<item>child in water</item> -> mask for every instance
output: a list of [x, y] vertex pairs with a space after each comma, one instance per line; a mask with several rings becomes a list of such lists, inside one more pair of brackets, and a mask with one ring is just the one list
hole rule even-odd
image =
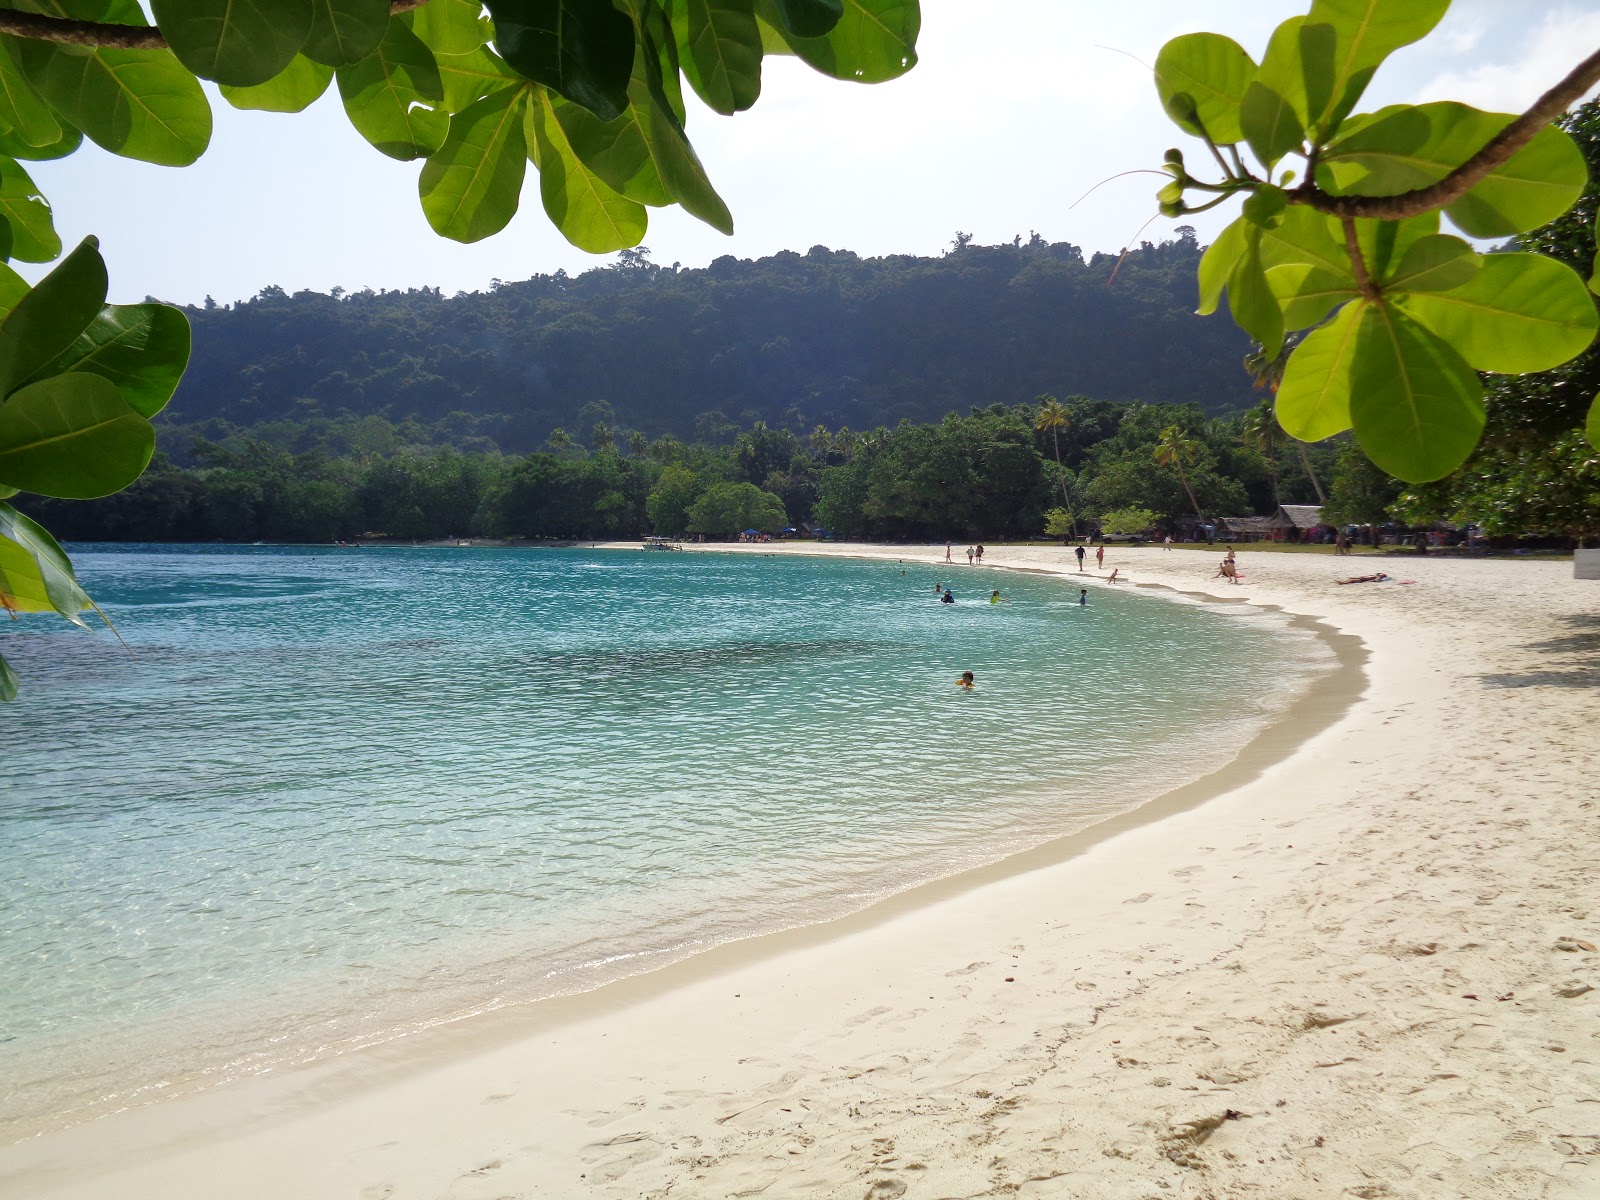
[[956, 682], [956, 686], [965, 690], [971, 690], [975, 689], [974, 675], [972, 671], [966, 671], [960, 676]]
[[1078, 602], [1080, 606], [1087, 606], [1087, 593], [1086, 588], [1080, 588], [1080, 596]]
[[996, 604], [1004, 602], [1005, 598], [1001, 595], [1000, 591], [997, 589], [992, 592], [990, 599], [990, 604]]
[[948, 604], [955, 604], [955, 599], [951, 590], [947, 589], [941, 598], [941, 603]]

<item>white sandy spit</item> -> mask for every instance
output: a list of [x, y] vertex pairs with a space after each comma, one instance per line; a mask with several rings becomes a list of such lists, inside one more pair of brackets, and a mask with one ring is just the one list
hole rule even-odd
[[[1364, 692], [1351, 704], [1329, 692], [1247, 750], [1221, 745], [1203, 803], [1038, 852], [816, 930], [743, 944], [586, 996], [501, 1012], [307, 1069], [148, 1106], [0, 1150], [0, 1196], [137, 1200], [505, 1200], [512, 1197], [1126, 1198], [1209, 1197], [1600, 1197], [1600, 813], [1600, 584], [1572, 580], [1570, 563], [1356, 558], [1240, 552], [1244, 586], [1213, 578], [1218, 555], [1114, 548], [1104, 572], [1318, 617], [1365, 645]], [[988, 551], [992, 565], [1073, 569], [1061, 548]], [[839, 547], [828, 552], [943, 560], [943, 548]], [[1334, 585], [1333, 578], [1376, 569], [1417, 582]]]

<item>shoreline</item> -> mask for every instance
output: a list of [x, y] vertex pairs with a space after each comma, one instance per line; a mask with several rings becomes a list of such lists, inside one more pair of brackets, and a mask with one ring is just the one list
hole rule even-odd
[[[739, 1194], [735, 1182], [756, 1180], [776, 1162], [786, 1168], [778, 1178], [815, 1190], [822, 1184], [860, 1192], [886, 1179], [940, 1196], [985, 1174], [967, 1155], [919, 1154], [916, 1168], [901, 1154], [886, 1158], [862, 1130], [863, 1121], [891, 1141], [925, 1142], [954, 1124], [986, 1129], [1017, 1171], [1055, 1170], [1073, 1160], [1065, 1174], [1082, 1174], [1086, 1195], [1121, 1195], [1102, 1186], [1163, 1173], [1179, 1181], [1198, 1166], [1177, 1161], [1185, 1156], [1212, 1170], [1234, 1170], [1235, 1187], [1254, 1186], [1255, 1177], [1279, 1179], [1280, 1194], [1326, 1195], [1297, 1174], [1291, 1183], [1282, 1178], [1284, 1168], [1250, 1170], [1230, 1167], [1223, 1155], [1245, 1160], [1226, 1146], [1242, 1140], [1218, 1124], [1175, 1134], [1186, 1122], [1162, 1111], [1196, 1106], [1188, 1084], [1153, 1082], [1143, 1123], [1159, 1126], [1142, 1132], [1113, 1101], [1150, 1061], [1124, 1053], [1106, 1088], [1082, 1083], [1074, 1091], [1096, 1096], [1096, 1117], [1120, 1121], [1118, 1136], [1089, 1138], [1095, 1149], [1074, 1160], [1064, 1127], [1031, 1148], [994, 1130], [999, 1118], [983, 1118], [994, 1097], [1017, 1087], [963, 1089], [943, 1076], [946, 1064], [929, 1050], [964, 1046], [962, 1066], [981, 1065], [978, 1075], [1010, 1078], [1033, 1073], [1037, 1079], [1062, 1072], [1061, 1046], [1095, 1036], [1108, 1009], [1127, 1009], [1159, 980], [1204, 970], [1222, 957], [1241, 954], [1242, 941], [1266, 935], [1267, 893], [1280, 899], [1300, 883], [1297, 869], [1287, 876], [1256, 839], [1243, 844], [1252, 870], [1264, 878], [1239, 887], [1220, 881], [1190, 885], [1189, 877], [1207, 874], [1206, 861], [1166, 871], [1165, 894], [1146, 887], [1141, 899], [1120, 894], [1157, 881], [1161, 866], [1219, 851], [1224, 840], [1215, 827], [1259, 834], [1277, 788], [1312, 765], [1317, 779], [1293, 781], [1302, 793], [1323, 798], [1325, 808], [1348, 801], [1363, 774], [1331, 765], [1345, 743], [1395, 739], [1385, 726], [1400, 720], [1402, 740], [1423, 734], [1414, 717], [1385, 708], [1440, 698], [1407, 660], [1403, 639], [1419, 632], [1402, 621], [1398, 632], [1359, 628], [1362, 603], [1333, 588], [1327, 613], [1302, 615], [1309, 620], [1321, 619], [1337, 637], [1366, 642], [1374, 656], [1365, 668], [1353, 667], [1359, 683], [1346, 697], [1347, 705], [1326, 724], [1274, 747], [1266, 730], [1248, 743], [1239, 759], [1211, 775], [1088, 829], [984, 867], [903, 892], [850, 917], [722, 947], [588, 994], [538, 1004], [544, 1019], [514, 1007], [362, 1053], [363, 1063], [347, 1065], [344, 1085], [316, 1069], [245, 1083], [129, 1112], [0, 1151], [0, 1193], [22, 1195], [205, 1195], [225, 1186], [232, 1195], [342, 1195], [379, 1185], [370, 1179], [356, 1187], [357, 1176], [394, 1175], [396, 1194], [440, 1194], [441, 1172], [455, 1169], [460, 1179], [477, 1170], [488, 1194], [560, 1194], [567, 1188], [597, 1195], [658, 1195], [677, 1186], [695, 1195]], [[918, 1063], [917, 1098], [899, 1094], [905, 1110], [865, 1117], [813, 1116], [824, 1108], [809, 1093], [880, 1092], [876, 1085], [848, 1081], [895, 1070], [883, 1064], [897, 1058]], [[1162, 567], [1161, 585], [1195, 596], [1233, 601], [1258, 589], [1253, 585], [1218, 595], [1216, 587], [1180, 580], [1182, 566], [1152, 558], [1185, 559], [1190, 573], [1211, 556], [1118, 548], [1110, 558], [1146, 586], [1145, 571]], [[1072, 1032], [1057, 1044], [1050, 1071], [1039, 1071], [1037, 1037], [993, 1045], [994, 1026], [1008, 1020]], [[1212, 1070], [1193, 1091], [1229, 1094], [1229, 1108], [1257, 1117], [1243, 1095], [1261, 1074], [1234, 1067]], [[993, 565], [1075, 576], [1040, 559], [1060, 548], [995, 551]], [[762, 1132], [747, 1129], [736, 1100], [771, 1094], [793, 1101], [767, 1113], [767, 1100], [754, 1104], [773, 1127]], [[919, 548], [937, 559], [935, 548], [838, 547], [838, 552], [865, 558], [919, 558]], [[387, 1153], [358, 1131], [378, 1128], [412, 1131]], [[1292, 613], [1312, 606], [1303, 592], [1253, 600]], [[897, 1013], [896, 979], [900, 990], [922, 992], [934, 1005]], [[1301, 1013], [1299, 1030], [1338, 1030], [1363, 1018], [1340, 1013], [1325, 1024], [1309, 1024]], [[1562, 999], [1569, 1017], [1593, 1010], [1593, 992]], [[1140, 985], [1132, 994], [1103, 965], [1106, 958], [1126, 963], [1125, 976]], [[1295, 816], [1294, 824], [1327, 822], [1327, 812], [1277, 810], [1275, 816]], [[876, 1063], [854, 1077], [832, 1066], [841, 1056]], [[1011, 957], [1015, 979], [994, 980], [988, 969], [996, 958]], [[1130, 939], [1148, 938], [1164, 916], [1161, 951], [1131, 946]], [[460, 1110], [441, 1111], [429, 1101], [439, 1089], [461, 1100]], [[1334, 563], [1317, 558], [1309, 566], [1285, 567], [1289, 574], [1330, 573]], [[547, 1139], [532, 1145], [510, 1145], [530, 1127], [552, 1130]], [[1038, 943], [1048, 943], [1053, 964], [1047, 973], [1029, 959]], [[1063, 988], [1067, 959], [1079, 961], [1073, 972], [1094, 971], [1096, 982], [1080, 979]], [[1306, 722], [1309, 713], [1287, 712], [1267, 729], [1282, 730]], [[818, 548], [764, 546], [743, 548], [754, 553], [818, 553]], [[1049, 1107], [1038, 1096], [1011, 1096], [1019, 1108], [1040, 1111]], [[1337, 838], [1322, 849], [1314, 866], [1327, 867], [1340, 851]], [[1334, 1155], [1287, 1155], [1300, 1168], [1308, 1157], [1335, 1171]], [[980, 950], [987, 957], [954, 971], [937, 969]], [[1107, 1040], [1121, 1046], [1151, 1035], [1152, 1016], [1134, 1036]], [[1260, 573], [1279, 572], [1283, 556], [1262, 556]], [[774, 997], [770, 1006], [741, 1003], [748, 991]], [[1068, 919], [1055, 926], [1038, 914], [1054, 912], [1058, 902]], [[595, 1130], [611, 1124], [628, 1138], [596, 1138]], [[971, 1012], [974, 988], [989, 989], [979, 1011]], [[1421, 766], [1440, 746], [1419, 746], [1415, 756]], [[553, 1090], [536, 1079], [547, 1071], [564, 1086]], [[752, 1053], [741, 1056], [719, 1048], [732, 1040]], [[1395, 588], [1383, 595], [1385, 608], [1408, 590]], [[1585, 709], [1593, 711], [1593, 696], [1573, 690]], [[1021, 1141], [1040, 1142], [1040, 1127], [1035, 1124]], [[1349, 679], [1353, 664], [1346, 658], [1336, 677]], [[1488, 624], [1481, 609], [1472, 609], [1472, 625]], [[260, 1178], [266, 1163], [275, 1163], [276, 1179]], [[1314, 698], [1331, 682], [1325, 678], [1308, 690]], [[686, 1073], [699, 1087], [673, 1087]], [[1443, 953], [1437, 949], [1413, 956], [1421, 962]], [[1596, 923], [1572, 916], [1580, 932]], [[1218, 921], [1210, 915], [1231, 908], [1240, 910]], [[557, 1016], [549, 1006], [564, 1004], [573, 1011]], [[828, 1020], [859, 1003], [863, 1011]], [[1470, 562], [1458, 564], [1469, 572], [1489, 564]], [[1196, 834], [1219, 846], [1197, 848]], [[1163, 969], [1152, 973], [1148, 963], [1162, 957]], [[1565, 1064], [1579, 1067], [1578, 1046]], [[1299, 832], [1287, 850], [1307, 843]], [[1245, 1003], [1260, 1023], [1259, 1004]], [[1206, 909], [1206, 916], [1185, 911], [1192, 905]], [[580, 1108], [590, 1114], [582, 1121], [571, 1115]], [[807, 1118], [777, 1116], [804, 1110]], [[1062, 976], [1041, 988], [1038, 979]], [[1187, 801], [1164, 802], [1187, 792]], [[1300, 859], [1278, 848], [1276, 856]], [[1541, 1150], [1531, 1143], [1523, 1157]], [[1191, 900], [1175, 895], [1188, 887]], [[491, 1156], [485, 1140], [500, 1148]], [[1457, 564], [1440, 564], [1451, 575]], [[442, 1124], [450, 1136], [435, 1136]]]

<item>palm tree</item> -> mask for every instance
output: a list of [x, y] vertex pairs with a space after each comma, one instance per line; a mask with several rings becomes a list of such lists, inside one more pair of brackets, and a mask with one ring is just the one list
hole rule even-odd
[[833, 448], [833, 436], [825, 424], [818, 423], [814, 428], [808, 438], [809, 443], [814, 451], [820, 456], [826, 456]]
[[1198, 441], [1185, 435], [1177, 425], [1173, 424], [1163, 428], [1153, 452], [1154, 460], [1161, 466], [1176, 466], [1183, 486], [1198, 518], [1202, 515], [1184, 469], [1185, 462], [1191, 464], [1196, 461], [1201, 445]]
[[630, 456], [637, 458], [644, 456], [648, 448], [648, 439], [641, 431], [635, 430], [630, 432], [627, 439]]
[[1046, 394], [1036, 398], [1039, 407], [1036, 415], [1035, 428], [1038, 432], [1049, 431], [1052, 438], [1053, 450], [1058, 469], [1058, 478], [1063, 496], [1063, 507], [1070, 511], [1071, 505], [1059, 448], [1059, 431], [1071, 425], [1071, 413], [1056, 397]]
[[606, 454], [615, 454], [615, 439], [609, 425], [603, 421], [596, 421], [591, 428], [590, 437], [590, 444], [595, 453]]
[[[1251, 374], [1254, 388], [1268, 388], [1275, 396], [1281, 382], [1291, 347], [1287, 343], [1275, 359], [1267, 359], [1262, 346], [1256, 343], [1243, 360], [1244, 368]], [[1303, 468], [1311, 482], [1320, 504], [1326, 504], [1326, 494], [1313, 468], [1303, 442], [1297, 439], [1289, 438], [1294, 445]], [[1281, 431], [1281, 425], [1276, 427]]]
[[570, 434], [562, 427], [558, 426], [551, 431], [546, 440], [546, 444], [558, 455], [563, 454], [573, 448], [575, 444]]
[[1281, 505], [1281, 499], [1276, 449], [1281, 430], [1272, 411], [1271, 401], [1263, 400], [1257, 407], [1245, 416], [1240, 438], [1245, 446], [1259, 451], [1266, 458], [1272, 483], [1275, 505]]

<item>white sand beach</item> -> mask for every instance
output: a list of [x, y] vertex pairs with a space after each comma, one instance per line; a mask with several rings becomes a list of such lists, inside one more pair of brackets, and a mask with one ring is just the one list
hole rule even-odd
[[[140, 1108], [0, 1149], [0, 1196], [23, 1200], [505, 1200], [512, 1197], [1060, 1197], [1127, 1200], [1172, 1197], [1600, 1197], [1600, 648], [1600, 584], [1573, 580], [1570, 562], [1353, 559], [1243, 549], [1241, 586], [1214, 577], [1219, 554], [1113, 547], [1088, 588], [1152, 585], [1315, 617], [1328, 626], [1347, 667], [1249, 747], [1152, 747], [1150, 752], [1210, 756], [1217, 773], [1125, 819], [824, 926], [731, 946], [592, 994], [497, 1012], [319, 1064]], [[985, 566], [952, 568], [969, 592], [1003, 585], [1002, 567], [1076, 571], [1068, 550], [990, 549]], [[832, 546], [820, 552], [942, 562], [944, 548]], [[1336, 585], [1333, 579], [1374, 569], [1416, 581]]]

